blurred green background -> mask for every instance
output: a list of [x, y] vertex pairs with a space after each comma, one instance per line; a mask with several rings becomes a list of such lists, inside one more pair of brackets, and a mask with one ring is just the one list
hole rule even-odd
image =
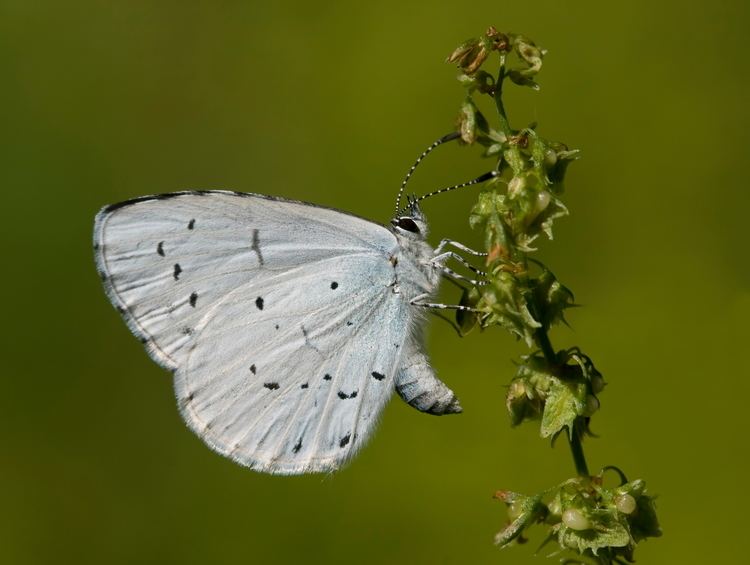
[[[401, 177], [424, 146], [451, 129], [463, 94], [445, 57], [458, 43], [494, 24], [498, 29], [525, 33], [549, 50], [541, 76], [541, 93], [509, 86], [507, 105], [515, 127], [538, 119], [541, 134], [581, 149], [584, 158], [569, 168], [566, 201], [573, 215], [557, 223], [556, 241], [543, 243], [540, 254], [585, 307], [569, 313], [572, 329], [558, 328], [551, 335], [556, 346], [581, 345], [610, 382], [592, 427], [601, 437], [585, 444], [591, 468], [614, 463], [655, 492], [665, 537], [642, 544], [636, 555], [640, 563], [738, 563], [746, 545], [748, 360], [745, 352], [750, 301], [747, 220], [749, 3], [740, 0], [628, 2], [320, 2], [0, 0], [0, 178], [3, 190], [3, 378], [0, 472], [0, 563], [554, 563], [532, 555], [542, 531], [527, 546], [499, 552], [491, 541], [506, 519], [504, 507], [490, 497], [499, 487], [534, 493], [575, 474], [564, 441], [551, 450], [532, 424], [511, 431], [503, 406], [504, 389], [524, 348], [499, 329], [459, 339], [438, 319], [431, 324], [430, 353], [439, 374], [459, 395], [466, 412], [458, 417], [432, 418], [393, 400], [369, 446], [347, 468], [331, 477], [278, 478], [254, 474], [211, 452], [183, 425], [176, 409], [170, 375], [151, 362], [105, 298], [94, 269], [90, 242], [93, 217], [100, 206], [132, 197], [189, 188], [228, 188], [301, 198], [387, 222]], [[443, 147], [420, 168], [411, 187], [420, 192], [472, 178], [489, 169], [476, 148]], [[479, 244], [466, 219], [476, 192], [468, 190], [426, 204], [434, 235]]]

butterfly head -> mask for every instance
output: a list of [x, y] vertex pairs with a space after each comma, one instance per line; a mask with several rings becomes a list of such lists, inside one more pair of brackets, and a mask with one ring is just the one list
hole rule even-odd
[[408, 206], [404, 209], [398, 212], [395, 217], [391, 220], [392, 231], [398, 235], [411, 239], [419, 239], [423, 240], [427, 237], [428, 227], [426, 221], [416, 198], [408, 197]]

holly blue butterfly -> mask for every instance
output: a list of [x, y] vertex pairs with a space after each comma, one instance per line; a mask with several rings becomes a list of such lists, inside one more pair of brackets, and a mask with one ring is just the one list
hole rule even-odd
[[254, 470], [278, 474], [328, 472], [337, 469], [365, 444], [393, 391], [417, 410], [441, 416], [462, 411], [455, 394], [436, 377], [423, 350], [424, 313], [430, 308], [464, 308], [431, 303], [443, 276], [479, 284], [445, 267], [450, 258], [469, 264], [448, 246], [481, 256], [455, 241], [443, 240], [435, 250], [426, 242], [427, 225], [418, 201], [434, 194], [488, 180], [494, 173], [410, 200], [406, 208], [398, 209], [402, 191], [417, 164], [436, 146], [457, 136], [452, 134], [437, 141], [420, 156], [402, 184], [395, 217], [387, 227], [347, 213], [310, 204], [263, 195], [225, 191], [187, 191], [142, 197], [105, 207], [96, 215], [94, 237], [96, 263], [107, 295], [156, 363], [173, 372], [178, 407], [186, 423], [210, 448]]

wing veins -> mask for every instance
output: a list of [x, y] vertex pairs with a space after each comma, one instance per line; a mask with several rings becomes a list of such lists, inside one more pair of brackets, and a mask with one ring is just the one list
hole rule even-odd
[[[291, 429], [303, 404], [301, 401], [297, 406], [279, 442], [280, 445], [284, 445]], [[317, 449], [317, 431], [322, 421], [332, 393], [335, 389], [334, 384], [337, 381], [333, 381], [329, 389], [321, 418], [316, 429], [315, 446]], [[383, 302], [382, 300], [375, 303], [373, 307], [369, 309], [365, 318], [369, 318], [372, 314]], [[332, 357], [342, 349], [340, 345], [329, 357]], [[359, 412], [359, 408], [363, 401], [363, 397], [358, 400], [358, 406], [357, 415]], [[280, 459], [281, 453], [272, 459], [275, 461]], [[353, 333], [356, 335], [360, 332], [359, 326]], [[344, 358], [343, 354], [339, 363], [339, 367]], [[348, 316], [343, 316], [338, 319], [342, 320]], [[336, 380], [340, 373], [341, 372], [337, 371]], [[349, 342], [355, 341], [350, 337]], [[354, 421], [356, 425], [357, 418]], [[364, 390], [362, 395], [364, 398]], [[351, 309], [356, 311], [356, 308]]]
[[[282, 398], [283, 394], [278, 394], [261, 412], [251, 425], [248, 426], [247, 430], [237, 443], [241, 443], [255, 428], [268, 411]], [[280, 443], [283, 443], [287, 436], [288, 429], [293, 423], [301, 407], [304, 402], [300, 402], [295, 409], [293, 416], [290, 421]], [[325, 412], [325, 408], [328, 404], [328, 400], [331, 396], [331, 391], [333, 391], [336, 381], [332, 381], [329, 390], [324, 407], [323, 415]], [[330, 359], [340, 351], [344, 344], [338, 346], [326, 357]], [[288, 391], [294, 387], [297, 383], [293, 381], [285, 390], [284, 392]], [[368, 312], [368, 317], [379, 305], [377, 302]], [[234, 406], [239, 399], [234, 399], [231, 406]], [[246, 453], [245, 449], [239, 449], [238, 452]], [[350, 339], [347, 343], [347, 348], [353, 340]], [[339, 371], [336, 371], [336, 379], [338, 380]], [[338, 320], [342, 320], [347, 316], [341, 316]], [[278, 457], [271, 457], [271, 460], [276, 460]], [[318, 372], [318, 375], [324, 371], [324, 369]], [[350, 310], [353, 311], [357, 309], [356, 307]], [[332, 322], [329, 327], [333, 326]], [[338, 366], [340, 367], [341, 359]], [[311, 311], [311, 314], [316, 313]], [[263, 440], [266, 437], [264, 434]]]

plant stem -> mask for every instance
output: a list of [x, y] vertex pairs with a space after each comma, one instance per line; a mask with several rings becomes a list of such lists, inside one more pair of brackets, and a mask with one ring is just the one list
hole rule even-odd
[[549, 339], [546, 328], [542, 327], [536, 331], [535, 340], [548, 363], [554, 367], [557, 363], [557, 357]]
[[582, 445], [581, 434], [577, 423], [574, 423], [573, 429], [569, 430], [568, 438], [571, 451], [578, 476], [586, 478], [590, 477], [590, 475]]
[[493, 95], [496, 106], [498, 111], [501, 130], [507, 136], [511, 136], [513, 133], [509, 123], [502, 98], [502, 92], [503, 82], [505, 78], [505, 73], [504, 56], [501, 64]]
[[[582, 434], [577, 420], [567, 434], [572, 455], [578, 477], [590, 477], [588, 467], [582, 445]], [[498, 113], [501, 131], [507, 136], [513, 135], [513, 131], [510, 126], [502, 98], [502, 89], [504, 80], [506, 76], [505, 69], [505, 59], [503, 55], [494, 91], [493, 96]], [[546, 327], [541, 327], [535, 331], [535, 341], [553, 370], [558, 370], [558, 362], [556, 353], [550, 341]]]
[[[577, 421], [568, 432], [567, 436], [576, 471], [579, 477], [584, 477], [588, 478], [590, 475], [582, 444], [582, 434]], [[546, 328], [542, 327], [536, 331], [535, 340], [548, 363], [556, 370], [557, 361], [557, 357], [550, 341]]]

